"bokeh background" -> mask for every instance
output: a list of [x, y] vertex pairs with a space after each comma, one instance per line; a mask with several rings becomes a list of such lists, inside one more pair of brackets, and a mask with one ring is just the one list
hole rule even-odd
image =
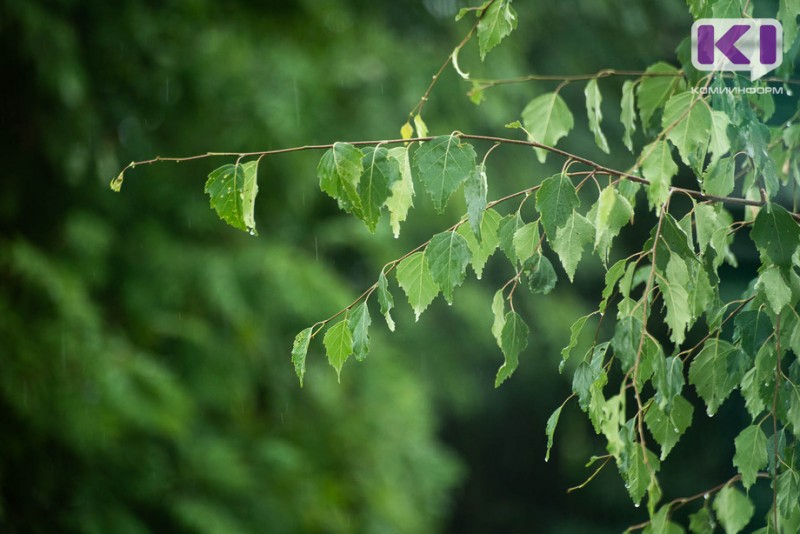
[[[395, 283], [397, 333], [391, 334], [373, 309], [372, 352], [364, 363], [347, 362], [339, 385], [317, 339], [311, 346], [305, 387], [300, 389], [288, 358], [294, 333], [344, 307], [377, 277], [380, 266], [454, 223], [464, 203], [453, 200], [446, 216], [437, 216], [421, 194], [399, 240], [392, 239], [386, 219], [373, 235], [319, 191], [315, 170], [320, 153], [305, 152], [263, 159], [256, 210], [259, 237], [251, 237], [218, 221], [202, 191], [206, 175], [226, 159], [139, 167], [128, 173], [121, 195], [110, 192], [108, 183], [129, 160], [217, 151], [253, 151], [332, 141], [393, 138], [441, 63], [469, 28], [471, 16], [456, 24], [453, 16], [466, 2], [453, 0], [283, 2], [184, 0], [159, 2], [144, 0], [3, 0], [0, 15], [0, 149], [3, 179], [0, 194], [0, 531], [12, 533], [489, 532], [615, 533], [647, 516], [632, 506], [613, 465], [580, 492], [565, 493], [592, 473], [583, 463], [605, 450], [574, 403], [563, 410], [551, 462], [544, 462], [546, 419], [570, 392], [570, 373], [556, 370], [571, 322], [595, 307], [604, 270], [596, 259], [586, 261], [572, 286], [562, 276], [555, 292], [545, 298], [522, 294], [518, 300], [532, 332], [516, 376], [495, 391], [492, 377], [503, 359], [490, 333], [490, 295], [513, 274], [501, 258], [492, 259], [482, 282], [468, 281], [448, 308], [439, 298], [416, 324]], [[635, 2], [616, 0], [518, 1], [519, 29], [480, 64], [474, 41], [459, 55], [462, 68], [477, 77], [592, 73], [604, 68], [641, 69], [660, 59], [676, 63], [675, 49], [688, 33], [692, 21], [683, 1]], [[732, 476], [733, 438], [747, 421], [737, 394], [712, 421], [697, 409], [694, 425], [664, 466], [662, 481], [667, 497], [695, 494]], [[466, 85], [448, 67], [425, 109], [424, 117], [434, 135], [457, 131], [509, 135], [502, 125], [516, 119], [527, 101], [556, 84], [528, 83], [493, 88], [479, 107], [469, 102]], [[599, 153], [586, 126], [582, 83], [562, 89], [578, 124], [563, 147], [622, 168], [634, 161], [622, 145], [617, 109], [621, 78], [600, 80], [612, 156]], [[563, 165], [552, 156], [543, 167], [526, 148], [500, 148], [488, 160], [491, 198], [533, 185]], [[758, 260], [746, 244], [736, 245], [741, 268], [727, 271], [729, 297], [734, 298]], [[641, 214], [641, 227], [624, 234], [614, 255], [623, 258], [643, 242], [649, 216]], [[776, 121], [794, 111], [796, 100], [779, 101]], [[755, 6], [770, 17], [774, 3]]]

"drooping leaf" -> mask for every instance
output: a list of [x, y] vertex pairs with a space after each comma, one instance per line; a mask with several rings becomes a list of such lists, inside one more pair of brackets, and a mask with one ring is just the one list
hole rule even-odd
[[581, 258], [584, 247], [593, 241], [595, 233], [594, 227], [590, 221], [576, 211], [574, 211], [564, 225], [557, 230], [555, 242], [550, 241], [554, 251], [558, 254], [562, 264], [570, 280], [573, 281], [574, 273]]
[[404, 139], [408, 139], [412, 138], [413, 134], [413, 128], [410, 123], [411, 122], [406, 121], [403, 125], [400, 130], [401, 138]]
[[505, 380], [511, 376], [518, 366], [518, 356], [526, 347], [529, 330], [522, 318], [515, 311], [511, 311], [506, 314], [504, 323], [501, 334], [501, 348], [505, 358], [505, 361], [498, 371], [495, 382], [495, 387], [499, 387]]
[[[655, 473], [660, 469], [660, 463], [658, 459], [650, 450], [642, 451], [642, 448], [638, 442], [630, 443], [629, 459], [622, 472], [630, 496], [635, 504], [639, 504], [641, 500], [647, 492]], [[645, 453], [648, 457], [645, 463]]]
[[547, 448], [546, 450], [545, 461], [549, 461], [550, 453], [551, 449], [553, 445], [554, 434], [563, 406], [559, 406], [550, 416], [547, 421], [546, 426]]
[[397, 265], [397, 281], [406, 294], [407, 298], [415, 313], [416, 321], [420, 315], [439, 293], [439, 288], [432, 276], [425, 252], [414, 252]]
[[627, 79], [623, 84], [621, 102], [621, 114], [620, 118], [624, 127], [623, 142], [630, 152], [633, 153], [633, 149], [632, 134], [636, 131], [635, 116], [635, 93], [634, 95], [635, 82]]
[[408, 154], [408, 147], [396, 147], [389, 149], [388, 153], [389, 157], [395, 159], [398, 163], [401, 179], [394, 182], [391, 186], [391, 194], [386, 201], [386, 206], [390, 216], [390, 222], [395, 238], [399, 237], [400, 229], [400, 223], [406, 220], [407, 214], [410, 208], [413, 207], [414, 188], [409, 159]]
[[633, 210], [627, 199], [620, 195], [614, 187], [607, 187], [600, 193], [597, 203], [595, 222], [596, 231], [594, 245], [604, 263], [606, 263], [613, 239], [618, 235], [623, 226], [629, 223], [633, 216]]
[[653, 383], [656, 390], [655, 400], [660, 408], [668, 413], [671, 409], [673, 399], [681, 394], [685, 383], [683, 362], [679, 357], [675, 356], [667, 358], [660, 358], [655, 365]]
[[621, 364], [623, 372], [627, 372], [633, 367], [639, 351], [640, 344], [642, 344], [641, 338], [643, 329], [641, 320], [637, 317], [631, 316], [627, 316], [619, 320], [616, 326], [614, 335], [612, 339], [611, 344], [617, 359]]
[[608, 269], [605, 275], [605, 285], [602, 294], [602, 299], [599, 305], [599, 313], [605, 313], [608, 302], [613, 293], [617, 283], [624, 273], [626, 269], [627, 259], [617, 260], [612, 267]]
[[353, 341], [353, 351], [355, 356], [358, 361], [363, 361], [368, 354], [370, 341], [368, 332], [371, 320], [367, 303], [365, 300], [352, 309], [348, 315], [348, 327], [351, 333]]
[[593, 78], [587, 84], [584, 91], [585, 99], [590, 131], [594, 134], [595, 143], [604, 153], [609, 153], [609, 148], [607, 140], [601, 128], [602, 116], [601, 106], [602, 102], [602, 96], [599, 90], [597, 79]]
[[474, 149], [469, 143], [463, 142], [455, 134], [437, 137], [421, 145], [414, 154], [414, 164], [419, 171], [419, 177], [432, 199], [435, 208], [438, 213], [443, 213], [448, 200], [452, 194], [468, 177], [474, 171], [476, 155]]
[[498, 346], [502, 347], [502, 340], [501, 335], [506, 322], [505, 301], [503, 289], [499, 289], [494, 295], [491, 308], [493, 315], [493, 322], [491, 330], [497, 342]]
[[667, 311], [666, 316], [666, 322], [670, 329], [670, 337], [677, 347], [684, 342], [686, 330], [692, 321], [692, 314], [687, 289], [690, 283], [689, 272], [685, 261], [673, 253], [668, 260], [665, 276], [657, 276], [658, 286], [664, 299]]
[[778, 18], [783, 28], [783, 53], [788, 53], [792, 47], [798, 35], [798, 26], [797, 17], [800, 12], [800, 0], [780, 0], [778, 14]]
[[573, 349], [577, 346], [578, 339], [587, 321], [593, 314], [589, 314], [581, 317], [572, 324], [570, 328], [570, 340], [568, 345], [562, 349], [561, 354], [562, 358], [562, 362], [559, 367], [560, 372], [562, 370], [564, 362], [566, 362], [569, 358]]
[[324, 337], [323, 341], [330, 365], [337, 371], [337, 380], [340, 380], [340, 376], [341, 370], [346, 360], [353, 352], [353, 339], [351, 331], [349, 327], [347, 317], [329, 328]]
[[378, 299], [381, 311], [385, 318], [388, 327], [390, 331], [395, 331], [395, 323], [390, 313], [391, 310], [394, 306], [393, 296], [388, 286], [388, 281], [383, 271], [381, 271], [378, 282], [377, 292], [378, 290]]
[[454, 288], [460, 286], [464, 281], [467, 267], [471, 259], [471, 253], [466, 240], [461, 235], [454, 231], [448, 231], [435, 235], [426, 248], [425, 253], [433, 279], [441, 290], [448, 303], [452, 303], [453, 292]]
[[744, 4], [744, 0], [718, 0], [715, 2], [711, 3], [712, 15], [715, 18], [739, 18], [743, 16]]
[[480, 241], [468, 226], [464, 225], [459, 226], [458, 233], [466, 240], [471, 252], [472, 260], [472, 267], [476, 274], [477, 279], [481, 280], [484, 267], [488, 259], [494, 252], [497, 248], [499, 243], [498, 228], [502, 218], [494, 209], [489, 209], [483, 212], [483, 216], [481, 222]]
[[480, 235], [480, 228], [487, 202], [487, 181], [485, 165], [479, 163], [469, 175], [464, 186], [464, 191], [467, 208], [467, 214], [469, 223], [473, 231], [476, 235]]
[[306, 358], [313, 328], [308, 327], [297, 334], [294, 340], [291, 355], [291, 359], [295, 369], [296, 374], [300, 382], [300, 386], [302, 387], [305, 373], [306, 364]]
[[321, 190], [336, 200], [340, 208], [349, 213], [353, 213], [360, 217], [361, 211], [361, 201], [358, 191], [358, 187], [363, 169], [363, 153], [356, 147], [351, 144], [336, 142], [333, 147], [324, 153], [319, 163], [317, 170]]
[[537, 221], [533, 223], [528, 223], [515, 231], [512, 241], [516, 257], [521, 262], [523, 262], [532, 256], [537, 249], [539, 244], [539, 225]]
[[518, 230], [524, 226], [524, 224], [518, 212], [507, 215], [499, 221], [498, 230], [499, 245], [513, 265], [519, 263], [519, 259], [517, 258], [513, 240], [514, 236]]
[[715, 110], [711, 110], [711, 125], [709, 143], [708, 149], [711, 154], [709, 165], [714, 164], [725, 154], [730, 150], [730, 141], [727, 133], [727, 129], [730, 124], [730, 120], [727, 114], [721, 111]]
[[662, 120], [662, 127], [669, 132], [666, 137], [676, 146], [683, 162], [688, 166], [695, 168], [701, 166], [708, 149], [712, 123], [711, 111], [699, 96], [689, 91], [673, 95], [666, 103]]
[[742, 531], [750, 521], [754, 513], [755, 509], [750, 499], [732, 485], [728, 485], [719, 491], [713, 502], [713, 507], [720, 522], [724, 529], [726, 534], [736, 534]]
[[678, 69], [664, 62], [659, 62], [647, 68], [637, 89], [637, 98], [641, 120], [645, 130], [649, 126], [651, 119], [657, 110], [663, 106], [674, 92], [682, 89], [685, 85]]
[[707, 507], [704, 507], [689, 516], [689, 526], [691, 534], [713, 534], [715, 527], [717, 526], [712, 513]]
[[[529, 140], [550, 146], [555, 146], [560, 139], [568, 134], [574, 126], [574, 118], [562, 97], [555, 92], [551, 92], [540, 95], [528, 103], [521, 114], [524, 127], [529, 134]], [[540, 162], [545, 163], [547, 151], [540, 148], [534, 148]]]
[[734, 320], [735, 327], [734, 334], [734, 341], [739, 343], [742, 350], [752, 359], [773, 331], [773, 328], [767, 314], [759, 310], [745, 310], [738, 313]]
[[643, 176], [651, 183], [647, 188], [647, 196], [651, 208], [660, 208], [668, 197], [672, 177], [677, 174], [678, 168], [672, 157], [670, 147], [666, 141], [657, 141], [646, 146], [642, 151], [641, 167]]
[[664, 410], [658, 405], [652, 405], [645, 415], [645, 423], [661, 449], [660, 459], [663, 461], [691, 424], [694, 411], [693, 406], [683, 396], [675, 396], [671, 411]]
[[553, 266], [549, 259], [542, 254], [537, 254], [523, 263], [523, 270], [527, 279], [529, 288], [533, 294], [546, 294], [550, 293], [557, 283], [557, 276]]
[[389, 151], [383, 147], [365, 147], [363, 151], [364, 157], [363, 162], [364, 168], [359, 184], [359, 196], [361, 203], [361, 219], [373, 233], [380, 218], [381, 210], [392, 191], [393, 184], [402, 180], [399, 160], [389, 156]]
[[536, 208], [541, 215], [541, 221], [546, 234], [551, 243], [556, 234], [556, 230], [565, 224], [575, 210], [580, 204], [575, 188], [568, 176], [560, 173], [543, 180], [536, 194]]
[[254, 203], [258, 191], [257, 178], [257, 161], [224, 165], [211, 172], [205, 185], [205, 192], [210, 196], [210, 204], [220, 218], [235, 228], [248, 232], [252, 235], [256, 235], [254, 216]]
[[483, 61], [487, 53], [497, 45], [517, 27], [517, 15], [515, 11], [511, 6], [511, 0], [497, 0], [492, 2], [482, 15], [477, 28], [477, 33], [481, 60]]
[[733, 156], [722, 158], [715, 163], [710, 164], [704, 175], [702, 186], [705, 193], [718, 196], [727, 196], [734, 190], [734, 182], [735, 162]]
[[423, 138], [428, 136], [428, 129], [426, 124], [420, 114], [416, 114], [413, 119], [414, 127], [419, 138]]
[[689, 369], [689, 380], [696, 388], [697, 392], [707, 405], [709, 415], [713, 415], [742, 377], [729, 372], [729, 360], [737, 349], [726, 341], [715, 338], [710, 338], [705, 343], [703, 348], [695, 357]]
[[760, 274], [756, 283], [756, 290], [760, 292], [769, 304], [772, 310], [776, 315], [780, 313], [782, 309], [790, 303], [792, 297], [792, 293], [790, 288], [784, 279], [779, 268], [773, 265], [768, 267]]
[[758, 472], [766, 467], [768, 462], [767, 441], [767, 437], [758, 425], [751, 425], [744, 429], [735, 439], [735, 453], [733, 459], [733, 464], [742, 476], [742, 483], [748, 490], [756, 481]]
[[684, 529], [674, 522], [669, 521], [670, 505], [664, 505], [651, 517], [650, 524], [643, 530], [643, 534], [684, 534]]
[[760, 210], [751, 230], [750, 235], [761, 253], [779, 267], [787, 269], [792, 265], [792, 257], [800, 244], [800, 228], [797, 223], [787, 210], [777, 204], [770, 204]]

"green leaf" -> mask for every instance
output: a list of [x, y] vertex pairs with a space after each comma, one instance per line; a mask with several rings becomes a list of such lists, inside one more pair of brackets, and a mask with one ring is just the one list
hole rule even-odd
[[498, 371], [495, 382], [495, 387], [499, 387], [505, 380], [511, 376], [518, 366], [518, 356], [527, 347], [527, 339], [529, 332], [528, 327], [519, 315], [512, 310], [505, 315], [505, 322], [501, 334], [501, 341], [500, 346], [505, 358], [505, 361]]
[[348, 324], [353, 340], [353, 351], [355, 356], [358, 361], [363, 361], [366, 357], [369, 351], [369, 339], [368, 330], [371, 323], [371, 319], [366, 299], [350, 311], [348, 318]]
[[650, 524], [643, 530], [643, 534], [684, 534], [684, 529], [675, 523], [669, 521], [670, 505], [664, 505], [651, 517]]
[[523, 262], [532, 256], [538, 248], [540, 239], [538, 222], [529, 223], [516, 230], [513, 236], [512, 241], [516, 258], [521, 262]]
[[514, 246], [513, 239], [516, 233], [524, 224], [518, 212], [508, 215], [501, 220], [498, 226], [499, 245], [513, 265], [519, 263]]
[[682, 396], [675, 396], [671, 411], [666, 411], [656, 404], [652, 405], [645, 415], [645, 423], [661, 449], [660, 459], [663, 461], [691, 424], [694, 410], [693, 406]]
[[497, 342], [498, 346], [502, 347], [502, 332], [504, 328], [506, 319], [505, 310], [505, 301], [503, 293], [503, 289], [499, 289], [494, 295], [491, 308], [493, 313], [493, 324], [491, 330]]
[[758, 472], [767, 466], [768, 462], [767, 447], [767, 438], [759, 426], [755, 425], [751, 425], [744, 429], [735, 439], [735, 453], [733, 459], [733, 464], [742, 476], [742, 483], [747, 490], [756, 482]]
[[[528, 133], [530, 141], [554, 147], [560, 139], [568, 134], [574, 126], [574, 118], [562, 97], [555, 92], [551, 92], [540, 95], [529, 102], [522, 112], [522, 119], [525, 129]], [[547, 151], [540, 148], [534, 148], [540, 162], [545, 163]]]
[[674, 398], [678, 396], [682, 392], [685, 382], [683, 373], [684, 369], [682, 360], [676, 356], [666, 358], [659, 358], [655, 366], [653, 384], [656, 390], [655, 399], [661, 409], [668, 412], [672, 409], [672, 403]]
[[750, 233], [752, 239], [762, 254], [769, 258], [776, 266], [787, 269], [792, 265], [792, 257], [800, 243], [800, 230], [798, 224], [787, 210], [777, 204], [769, 204], [764, 208], [760, 209]]
[[756, 290], [761, 294], [769, 304], [772, 310], [776, 315], [780, 313], [782, 309], [790, 303], [792, 295], [791, 290], [783, 277], [779, 268], [773, 265], [766, 268], [759, 276], [755, 286]]
[[592, 242], [595, 234], [595, 229], [591, 222], [576, 211], [573, 211], [572, 216], [566, 221], [565, 225], [557, 230], [555, 243], [551, 243], [555, 252], [558, 254], [562, 264], [570, 280], [573, 281], [574, 274], [582, 255], [583, 249], [586, 245]]
[[414, 154], [414, 163], [420, 174], [420, 178], [431, 197], [435, 208], [438, 213], [443, 213], [448, 200], [454, 191], [474, 172], [476, 155], [474, 149], [469, 143], [463, 142], [455, 135], [439, 136], [421, 145]]
[[685, 261], [673, 253], [668, 260], [665, 276], [658, 275], [658, 285], [663, 297], [667, 311], [665, 321], [670, 329], [670, 337], [677, 347], [683, 343], [687, 327], [692, 323], [692, 315], [687, 288], [690, 284], [689, 272]]
[[482, 15], [477, 28], [477, 33], [481, 60], [483, 61], [487, 53], [497, 45], [517, 27], [517, 15], [515, 11], [511, 6], [511, 0], [495, 0]]
[[220, 167], [211, 172], [205, 185], [205, 192], [210, 196], [210, 204], [220, 218], [235, 228], [248, 232], [252, 235], [256, 235], [254, 216], [254, 202], [258, 191], [257, 178], [258, 161], [252, 161], [242, 164], [228, 164]]
[[619, 320], [616, 326], [614, 335], [611, 342], [616, 357], [622, 367], [623, 372], [628, 372], [634, 365], [641, 342], [641, 337], [643, 329], [641, 320], [638, 317], [628, 316]]
[[778, 18], [783, 28], [783, 51], [785, 55], [789, 52], [797, 37], [798, 33], [798, 26], [797, 17], [800, 12], [800, 0], [780, 0], [778, 14]]
[[779, 475], [777, 479], [777, 492], [778, 508], [781, 514], [786, 517], [790, 517], [793, 513], [797, 513], [798, 507], [798, 502], [800, 499], [800, 475], [796, 470], [788, 469]]
[[476, 235], [480, 235], [480, 227], [487, 204], [487, 181], [485, 165], [479, 163], [469, 175], [464, 186], [464, 193], [467, 206], [467, 214], [469, 223], [473, 231]]
[[536, 209], [541, 215], [541, 221], [545, 232], [551, 243], [556, 234], [556, 230], [564, 225], [570, 217], [572, 213], [580, 204], [575, 188], [568, 176], [560, 173], [543, 180], [536, 194]]
[[597, 203], [595, 222], [596, 231], [594, 245], [604, 263], [606, 263], [613, 239], [618, 235], [623, 226], [629, 223], [633, 216], [633, 210], [627, 199], [620, 195], [614, 187], [607, 187], [600, 193]]
[[563, 365], [569, 358], [573, 349], [577, 346], [578, 339], [588, 319], [594, 314], [592, 313], [579, 318], [570, 326], [570, 340], [568, 345], [561, 350], [562, 361], [559, 367], [559, 371], [562, 371]]
[[553, 266], [549, 259], [542, 254], [539, 254], [527, 260], [523, 266], [531, 292], [535, 294], [546, 294], [550, 293], [557, 283], [557, 276]]
[[602, 294], [602, 299], [599, 305], [599, 311], [602, 315], [605, 311], [609, 300], [614, 291], [615, 286], [626, 270], [626, 259], [618, 260], [605, 274], [605, 285]]
[[452, 304], [453, 292], [454, 288], [462, 284], [466, 275], [466, 269], [471, 259], [471, 254], [466, 239], [454, 231], [439, 233], [433, 237], [424, 251], [434, 280], [441, 290], [447, 302]]
[[381, 271], [378, 282], [378, 299], [381, 312], [384, 316], [389, 330], [393, 332], [395, 329], [395, 323], [390, 313], [391, 310], [394, 306], [393, 296], [388, 287], [388, 281], [383, 271]]
[[397, 281], [406, 294], [409, 302], [415, 313], [415, 319], [418, 320], [420, 315], [439, 293], [439, 288], [432, 276], [425, 252], [417, 252], [410, 255], [397, 265]]
[[667, 137], [677, 148], [683, 162], [688, 166], [695, 168], [701, 166], [708, 149], [712, 121], [710, 109], [702, 100], [701, 96], [688, 91], [673, 95], [666, 104], [662, 118], [662, 126], [666, 132], [669, 128]]
[[[697, 204], [694, 211], [695, 223], [698, 245], [701, 254], [705, 254], [709, 244], [714, 244], [716, 233], [722, 231], [727, 232], [727, 225], [719, 216], [714, 206], [707, 204]], [[717, 250], [717, 254], [725, 252], [722, 250]]]
[[351, 331], [348, 325], [348, 319], [346, 318], [329, 328], [324, 337], [323, 341], [330, 365], [333, 366], [337, 373], [337, 380], [340, 380], [340, 376], [341, 370], [346, 360], [353, 352], [353, 346], [354, 342]]
[[359, 195], [361, 203], [361, 218], [372, 233], [374, 231], [380, 218], [382, 207], [386, 202], [391, 192], [393, 184], [402, 180], [399, 161], [394, 158], [390, 158], [388, 150], [382, 147], [367, 147], [363, 149], [364, 159], [364, 168], [359, 185]]
[[727, 133], [727, 129], [730, 124], [730, 120], [727, 114], [721, 111], [711, 110], [711, 128], [708, 148], [712, 155], [710, 159], [709, 165], [714, 164], [726, 153], [730, 150], [730, 141]]
[[668, 197], [672, 177], [677, 174], [678, 168], [672, 157], [670, 147], [666, 141], [657, 141], [646, 146], [642, 151], [641, 167], [644, 178], [651, 182], [647, 189], [647, 196], [651, 208], [660, 208]]
[[718, 0], [712, 3], [712, 16], [715, 18], [742, 18], [744, 9], [743, 0]]
[[622, 473], [630, 496], [635, 504], [639, 504], [642, 498], [647, 492], [653, 478], [660, 467], [660, 463], [657, 457], [650, 451], [646, 449], [647, 459], [647, 463], [645, 463], [644, 456], [641, 445], [635, 441], [629, 444], [631, 448], [629, 452], [630, 457]]
[[715, 338], [709, 338], [703, 348], [691, 364], [689, 371], [689, 380], [691, 384], [695, 385], [697, 392], [707, 405], [709, 416], [714, 415], [721, 404], [726, 399], [738, 382], [740, 378], [729, 372], [729, 360], [737, 349], [726, 341]]
[[733, 191], [734, 187], [735, 162], [733, 156], [722, 158], [715, 163], [711, 163], [708, 167], [704, 176], [702, 186], [704, 192], [711, 195], [722, 196], [727, 196]]
[[590, 131], [594, 134], [595, 141], [598, 147], [605, 153], [609, 154], [609, 148], [607, 140], [599, 125], [602, 121], [602, 112], [601, 110], [602, 98], [596, 77], [587, 82], [584, 92]]
[[481, 223], [480, 240], [479, 242], [472, 230], [465, 225], [460, 225], [457, 231], [460, 235], [465, 238], [470, 249], [472, 257], [472, 266], [478, 280], [482, 278], [483, 270], [488, 259], [494, 252], [497, 248], [499, 243], [498, 230], [499, 225], [502, 218], [494, 209], [489, 209], [484, 211]]
[[704, 507], [689, 516], [689, 525], [690, 531], [694, 534], [713, 534], [716, 524], [712, 513], [708, 508]]
[[408, 154], [408, 147], [396, 147], [388, 150], [388, 156], [398, 162], [400, 173], [400, 179], [392, 183], [391, 188], [391, 194], [385, 203], [390, 216], [390, 222], [395, 238], [399, 237], [400, 229], [400, 223], [406, 220], [407, 214], [410, 208], [413, 207], [414, 188], [409, 159]]
[[363, 153], [353, 145], [346, 143], [336, 142], [333, 147], [324, 153], [319, 163], [317, 170], [321, 190], [336, 200], [340, 208], [349, 213], [353, 213], [361, 218], [361, 200], [357, 190], [363, 169]]
[[773, 333], [773, 328], [767, 315], [757, 310], [746, 310], [738, 313], [734, 321], [735, 326], [734, 335], [734, 341], [738, 341], [741, 348], [750, 358], [754, 358], [758, 351], [767, 339]]
[[685, 86], [680, 72], [673, 66], [663, 62], [659, 62], [647, 68], [637, 89], [637, 96], [640, 115], [643, 126], [647, 129], [655, 112], [663, 106], [674, 92], [681, 89]]
[[750, 521], [754, 513], [754, 507], [751, 500], [733, 486], [729, 485], [719, 491], [713, 502], [713, 506], [718, 518], [724, 529], [726, 534], [736, 534], [744, 529]]
[[623, 142], [630, 152], [633, 153], [633, 149], [632, 134], [636, 131], [635, 116], [635, 93], [634, 95], [635, 82], [627, 79], [623, 84], [622, 88], [621, 107], [621, 121], [624, 127]]
[[550, 416], [547, 421], [546, 426], [547, 448], [546, 450], [545, 461], [549, 461], [550, 453], [551, 449], [553, 445], [554, 434], [563, 406], [563, 405], [557, 408]]
[[296, 374], [300, 382], [300, 386], [303, 387], [303, 378], [304, 380], [306, 358], [312, 333], [312, 327], [308, 327], [297, 334], [294, 340], [291, 355], [291, 359], [295, 369]]

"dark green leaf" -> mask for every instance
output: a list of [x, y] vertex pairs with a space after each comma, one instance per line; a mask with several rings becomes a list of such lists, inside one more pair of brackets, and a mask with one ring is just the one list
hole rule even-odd
[[595, 233], [594, 227], [590, 221], [576, 211], [574, 211], [564, 225], [557, 230], [555, 242], [551, 241], [551, 245], [557, 254], [571, 282], [578, 264], [581, 258], [584, 247], [593, 241]]
[[656, 363], [654, 371], [654, 386], [656, 389], [655, 400], [661, 409], [668, 412], [672, 409], [672, 400], [682, 392], [685, 382], [683, 371], [684, 369], [682, 360], [676, 356], [666, 358], [659, 358]]
[[337, 373], [337, 380], [339, 380], [342, 367], [346, 360], [353, 352], [353, 338], [349, 327], [347, 317], [328, 329], [323, 339], [324, 344], [330, 365], [333, 366]]
[[404, 259], [397, 267], [397, 281], [406, 294], [410, 305], [414, 309], [416, 321], [420, 315], [439, 293], [439, 288], [432, 276], [425, 252], [416, 252]]
[[211, 207], [215, 210], [219, 217], [233, 227], [248, 232], [252, 235], [256, 235], [254, 216], [254, 203], [258, 191], [257, 178], [257, 160], [242, 164], [238, 163], [225, 165], [211, 172], [205, 185], [205, 192], [209, 195]]
[[517, 313], [511, 311], [506, 314], [504, 323], [501, 334], [501, 348], [505, 358], [505, 361], [498, 371], [495, 382], [495, 387], [499, 387], [505, 380], [511, 376], [518, 366], [518, 356], [526, 347], [529, 330], [526, 324]]
[[553, 443], [554, 434], [563, 406], [559, 406], [550, 416], [547, 421], [546, 426], [547, 448], [546, 450], [545, 461], [549, 461], [550, 453]]
[[756, 482], [758, 472], [767, 466], [768, 461], [767, 450], [767, 438], [758, 425], [751, 425], [743, 430], [735, 439], [735, 447], [736, 451], [733, 458], [733, 464], [742, 476], [742, 483], [747, 490]]
[[380, 218], [381, 209], [391, 194], [392, 185], [402, 179], [398, 160], [389, 156], [389, 151], [382, 147], [365, 147], [363, 151], [364, 157], [363, 161], [364, 167], [359, 186], [359, 196], [361, 204], [361, 218], [372, 233], [374, 231]]
[[689, 380], [691, 384], [695, 385], [697, 392], [707, 405], [709, 415], [713, 415], [737, 384], [741, 376], [732, 375], [729, 371], [729, 360], [737, 349], [727, 342], [716, 338], [708, 339], [703, 348], [691, 364], [689, 372]]
[[450, 196], [468, 177], [474, 171], [476, 155], [474, 149], [469, 143], [463, 142], [455, 135], [448, 135], [435, 138], [421, 145], [414, 154], [414, 163], [419, 171], [419, 176], [431, 197], [436, 211], [442, 214]]
[[755, 510], [753, 505], [749, 498], [733, 486], [729, 485], [719, 491], [713, 502], [713, 507], [722, 526], [727, 534], [735, 534], [742, 531], [750, 521], [753, 515]]
[[565, 224], [573, 212], [580, 204], [575, 188], [568, 176], [559, 173], [544, 180], [536, 194], [536, 207], [541, 215], [541, 221], [548, 239], [552, 242], [555, 238], [556, 230]]
[[466, 269], [471, 259], [471, 254], [466, 240], [454, 230], [435, 235], [426, 248], [425, 252], [433, 279], [439, 287], [448, 303], [452, 303], [453, 290], [462, 284], [466, 275]]
[[533, 294], [546, 294], [550, 293], [557, 283], [557, 276], [552, 264], [548, 258], [542, 254], [539, 254], [527, 260], [523, 265], [524, 271], [527, 277], [529, 287]]
[[361, 217], [361, 201], [358, 192], [358, 187], [363, 169], [362, 163], [363, 153], [353, 145], [346, 143], [336, 142], [333, 147], [324, 153], [319, 163], [317, 170], [321, 190], [336, 200], [340, 208], [349, 213], [353, 213]]
[[675, 396], [671, 411], [664, 410], [656, 404], [652, 405], [645, 415], [645, 423], [661, 449], [660, 459], [663, 461], [691, 424], [694, 410], [691, 404], [681, 396]]
[[371, 321], [367, 302], [363, 301], [350, 311], [348, 318], [348, 327], [352, 335], [353, 341], [353, 351], [357, 360], [362, 361], [365, 359], [369, 351], [369, 336], [368, 331]]
[[639, 111], [643, 126], [647, 128], [655, 112], [662, 107], [676, 90], [681, 90], [685, 85], [678, 69], [666, 63], [660, 62], [647, 68], [640, 84], [637, 89]]
[[792, 265], [792, 257], [800, 243], [800, 229], [791, 214], [782, 207], [775, 204], [770, 204], [760, 210], [752, 228], [750, 235], [762, 254], [779, 267], [787, 269]]
[[511, 6], [511, 0], [494, 0], [482, 15], [477, 28], [477, 33], [481, 60], [483, 61], [487, 53], [497, 45], [517, 27], [517, 14]]

